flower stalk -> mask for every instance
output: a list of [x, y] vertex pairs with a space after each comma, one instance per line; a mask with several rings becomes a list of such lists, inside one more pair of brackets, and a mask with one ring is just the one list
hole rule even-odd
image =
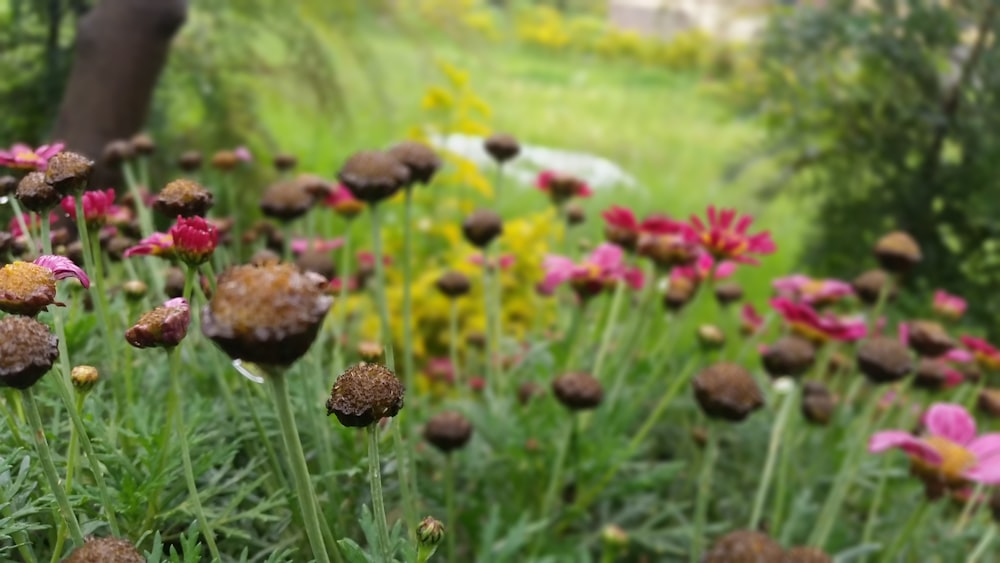
[[368, 447], [369, 482], [371, 491], [373, 512], [378, 536], [380, 560], [387, 562], [392, 561], [392, 551], [390, 543], [386, 514], [385, 510], [381, 477], [381, 468], [378, 439], [377, 422], [366, 427]]
[[708, 504], [711, 494], [712, 480], [719, 449], [717, 429], [710, 424], [706, 426], [707, 442], [698, 483], [693, 532], [690, 556], [691, 563], [698, 563], [700, 557], [704, 550], [704, 529], [706, 524]]
[[764, 469], [760, 480], [755, 498], [748, 529], [753, 530], [758, 529], [769, 487], [788, 424], [793, 405], [797, 402], [797, 386], [784, 395], [780, 409], [772, 428]]

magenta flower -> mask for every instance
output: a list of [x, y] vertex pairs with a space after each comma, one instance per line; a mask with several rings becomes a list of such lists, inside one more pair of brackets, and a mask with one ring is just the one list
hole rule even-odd
[[71, 260], [65, 256], [47, 255], [42, 255], [34, 260], [33, 264], [43, 267], [51, 271], [56, 281], [63, 280], [69, 278], [76, 278], [84, 288], [90, 288], [90, 281], [86, 273]]
[[239, 161], [247, 163], [252, 162], [253, 158], [251, 153], [247, 147], [243, 146], [239, 146], [233, 150], [233, 153]]
[[741, 309], [740, 314], [740, 323], [742, 333], [749, 336], [755, 334], [763, 329], [765, 322], [763, 318], [750, 303], [745, 303]]
[[867, 326], [862, 318], [845, 319], [830, 313], [820, 314], [807, 304], [794, 302], [786, 298], [780, 297], [771, 299], [770, 303], [784, 319], [792, 330], [802, 336], [816, 343], [823, 343], [830, 340], [843, 341], [855, 341], [865, 337], [867, 333]]
[[[507, 253], [502, 255], [498, 258], [491, 258], [489, 261], [489, 266], [492, 270], [498, 263], [501, 270], [507, 270], [515, 264], [516, 259], [514, 254]], [[469, 262], [475, 265], [482, 267], [484, 264], [483, 254], [477, 253], [469, 256]]]
[[[119, 213], [119, 208], [113, 204], [116, 196], [114, 189], [86, 191], [82, 194], [82, 203], [85, 220], [89, 226], [99, 227], [105, 224], [112, 215]], [[76, 219], [75, 196], [67, 196], [61, 200], [61, 206], [64, 212], [75, 221]]]
[[[334, 295], [339, 295], [343, 289], [344, 279], [345, 278], [339, 277], [331, 279], [328, 285], [326, 291]], [[349, 292], [355, 292], [359, 287], [358, 281], [354, 276], [347, 278], [347, 285], [346, 290]]]
[[[374, 254], [368, 251], [359, 251], [357, 254], [357, 259], [360, 267], [371, 269], [375, 267], [375, 258]], [[390, 256], [386, 255], [383, 258], [383, 266], [389, 266], [392, 264], [392, 260]]]
[[168, 233], [172, 240], [175, 254], [184, 262], [190, 266], [197, 266], [209, 260], [218, 244], [219, 238], [219, 232], [217, 228], [200, 216], [194, 216], [187, 218], [179, 216], [175, 224], [170, 229]]
[[10, 168], [44, 171], [46, 169], [48, 160], [58, 153], [62, 151], [65, 145], [62, 143], [56, 143], [49, 145], [43, 145], [34, 150], [31, 146], [19, 143], [15, 143], [9, 150], [0, 150], [0, 166], [6, 166]]
[[640, 235], [640, 225], [635, 215], [630, 209], [619, 206], [613, 206], [601, 213], [605, 223], [605, 236], [608, 241], [619, 246], [628, 251], [635, 251]]
[[425, 367], [425, 372], [428, 378], [432, 381], [436, 381], [451, 384], [455, 382], [455, 369], [449, 358], [429, 358]]
[[[25, 225], [28, 229], [34, 231], [40, 229], [42, 220], [41, 216], [33, 213], [26, 212], [21, 215]], [[24, 234], [16, 217], [13, 217], [8, 224], [8, 230], [14, 238], [21, 238]], [[49, 215], [50, 224], [54, 224], [59, 219], [58, 215], [53, 212]]]
[[175, 347], [185, 338], [190, 322], [190, 307], [188, 301], [183, 298], [175, 298], [169, 300], [162, 305], [142, 315], [136, 323], [126, 331], [125, 338], [131, 345], [137, 348], [164, 347]]
[[175, 251], [173, 237], [168, 234], [159, 232], [155, 232], [143, 239], [135, 246], [129, 248], [124, 252], [123, 257], [128, 258], [134, 256], [159, 256], [168, 258], [173, 256]]
[[853, 287], [848, 283], [833, 279], [816, 279], [799, 274], [776, 279], [771, 283], [779, 296], [802, 302], [814, 306], [821, 306], [834, 303], [847, 296], [853, 294]]
[[677, 280], [684, 279], [693, 283], [698, 284], [711, 278], [713, 282], [725, 279], [733, 275], [737, 267], [736, 263], [728, 261], [721, 262], [715, 267], [716, 262], [710, 254], [702, 253], [698, 257], [694, 263], [686, 266], [680, 266], [676, 267], [671, 270], [670, 278], [672, 283]]
[[711, 258], [701, 250], [699, 238], [693, 229], [685, 223], [673, 220], [666, 217], [657, 215], [648, 218], [641, 223], [637, 249], [639, 255], [650, 258], [656, 265], [665, 270], [677, 266], [687, 266], [693, 263], [702, 255], [710, 260]]
[[1000, 351], [986, 340], [966, 335], [959, 337], [962, 343], [973, 355], [978, 364], [985, 369], [993, 371], [1000, 370]]
[[709, 206], [707, 213], [707, 226], [698, 216], [692, 216], [690, 221], [704, 248], [717, 259], [728, 259], [743, 263], [755, 265], [759, 263], [752, 255], [767, 255], [775, 252], [777, 248], [767, 231], [751, 235], [747, 232], [754, 219], [748, 215], [740, 216], [737, 220], [737, 211], [733, 209], [718, 210], [713, 206]]
[[344, 238], [326, 239], [315, 238], [311, 240], [302, 238], [296, 238], [291, 241], [290, 247], [293, 253], [298, 254], [302, 254], [310, 250], [310, 244], [312, 251], [319, 252], [330, 252], [344, 246]]
[[540, 172], [536, 180], [536, 187], [547, 194], [554, 203], [560, 204], [574, 197], [589, 197], [593, 195], [591, 188], [582, 180], [574, 176], [560, 173], [550, 170], [545, 170]]
[[930, 485], [943, 485], [949, 488], [960, 488], [972, 482], [994, 485], [1000, 484], [1000, 433], [985, 434], [977, 437], [976, 422], [960, 404], [934, 403], [922, 417], [926, 433], [919, 437], [904, 431], [892, 430], [879, 432], [871, 437], [868, 448], [871, 453], [879, 453], [892, 448], [898, 448], [910, 455], [912, 471]]
[[582, 262], [578, 264], [566, 257], [553, 255], [547, 256], [543, 262], [545, 276], [539, 288], [543, 294], [552, 294], [559, 285], [568, 282], [580, 298], [585, 301], [606, 289], [615, 287], [617, 283], [626, 283], [635, 289], [640, 289], [644, 283], [640, 269], [628, 267], [624, 261], [624, 251], [618, 246], [608, 243], [602, 243]]
[[938, 314], [949, 319], [956, 320], [963, 316], [967, 308], [967, 304], [966, 300], [958, 296], [950, 294], [943, 290], [938, 289], [934, 294], [933, 301], [933, 310]]
[[331, 208], [339, 215], [345, 218], [350, 219], [361, 213], [365, 208], [365, 203], [354, 196], [347, 187], [342, 184], [338, 184], [329, 194], [324, 201], [324, 205]]

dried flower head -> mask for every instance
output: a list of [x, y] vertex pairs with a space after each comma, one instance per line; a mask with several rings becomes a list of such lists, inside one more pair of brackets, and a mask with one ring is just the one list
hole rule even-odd
[[486, 247], [496, 238], [502, 234], [503, 230], [503, 222], [500, 216], [494, 211], [484, 209], [475, 211], [464, 220], [463, 225], [463, 232], [466, 239], [469, 243], [477, 247], [482, 248]]
[[441, 159], [433, 148], [424, 143], [416, 141], [404, 141], [389, 149], [388, 154], [407, 167], [409, 171], [410, 182], [425, 185], [429, 183], [441, 165]]
[[703, 370], [694, 378], [693, 385], [696, 399], [707, 416], [737, 422], [744, 420], [750, 414], [764, 405], [763, 395], [750, 373], [740, 365], [724, 362], [715, 364]]
[[930, 391], [938, 391], [959, 384], [964, 378], [961, 373], [950, 367], [946, 361], [940, 359], [928, 358], [921, 358], [914, 373], [913, 387], [923, 389]]
[[586, 219], [586, 212], [582, 205], [575, 202], [571, 202], [566, 205], [565, 210], [566, 221], [568, 225], [573, 226], [584, 223]]
[[392, 196], [408, 182], [410, 174], [408, 168], [393, 157], [382, 151], [361, 151], [349, 157], [342, 167], [338, 174], [338, 178], [351, 192], [358, 199], [371, 204], [377, 203]]
[[273, 157], [273, 164], [276, 170], [280, 172], [288, 171], [293, 169], [298, 165], [298, 161], [295, 155], [284, 153], [279, 153]]
[[715, 297], [718, 303], [722, 305], [727, 305], [738, 302], [743, 299], [744, 293], [742, 286], [735, 282], [723, 282], [716, 285], [714, 289]]
[[260, 208], [265, 216], [285, 221], [290, 221], [305, 215], [312, 207], [316, 201], [316, 197], [306, 189], [306, 185], [296, 179], [286, 179], [270, 185], [261, 197]]
[[136, 154], [147, 156], [153, 154], [156, 149], [156, 144], [152, 137], [145, 133], [137, 133], [131, 138], [129, 142]]
[[49, 160], [45, 173], [45, 181], [63, 196], [78, 193], [84, 190], [86, 186], [93, 168], [93, 161], [80, 154], [68, 151], [64, 151], [55, 155]]
[[910, 347], [920, 355], [929, 358], [936, 358], [945, 354], [955, 347], [955, 343], [941, 324], [933, 321], [919, 320], [908, 324], [907, 339]]
[[72, 277], [77, 278], [85, 288], [90, 287], [89, 277], [67, 257], [44, 255], [31, 262], [17, 261], [0, 268], [0, 311], [18, 315], [34, 316], [52, 304], [63, 305], [56, 302], [56, 281]]
[[103, 163], [109, 166], [116, 167], [129, 160], [134, 157], [134, 148], [129, 141], [122, 139], [117, 139], [109, 142], [103, 148], [101, 159]]
[[448, 271], [441, 275], [435, 283], [437, 289], [444, 295], [450, 298], [456, 298], [468, 294], [471, 288], [471, 283], [468, 276], [458, 271]]
[[99, 372], [96, 367], [88, 365], [78, 365], [71, 368], [71, 382], [77, 392], [83, 393], [87, 393], [93, 389], [99, 379]]
[[14, 194], [16, 190], [18, 182], [17, 178], [8, 174], [6, 175], [0, 175], [0, 197], [6, 197]]
[[877, 269], [867, 271], [858, 276], [852, 283], [855, 292], [861, 301], [869, 305], [876, 305], [883, 290], [888, 291], [886, 299], [895, 299], [896, 290], [893, 286], [891, 277], [886, 271]]
[[569, 373], [556, 378], [552, 384], [553, 392], [561, 404], [573, 411], [595, 409], [603, 400], [603, 388], [599, 380], [586, 373]]
[[663, 299], [664, 305], [668, 310], [677, 312], [681, 310], [685, 305], [691, 301], [698, 289], [698, 285], [692, 281], [685, 278], [679, 278], [676, 280], [671, 280]]
[[803, 392], [801, 404], [802, 413], [804, 417], [808, 422], [819, 425], [827, 425], [832, 418], [837, 402], [835, 397], [826, 386], [822, 383], [814, 381], [808, 381], [803, 387]]
[[887, 271], [895, 273], [906, 273], [922, 260], [921, 249], [915, 240], [907, 233], [900, 231], [894, 231], [882, 237], [875, 245], [874, 252], [881, 266]]
[[231, 171], [240, 163], [240, 159], [236, 152], [231, 150], [220, 150], [213, 155], [211, 161], [211, 166], [221, 171]]
[[983, 388], [977, 399], [977, 406], [980, 412], [992, 418], [1000, 418], [1000, 389], [988, 388]]
[[368, 341], [363, 341], [358, 343], [357, 349], [359, 357], [363, 362], [383, 364], [384, 362], [384, 348], [380, 343]]
[[896, 339], [885, 337], [875, 337], [861, 343], [857, 351], [857, 365], [861, 372], [872, 382], [878, 384], [896, 382], [906, 377], [913, 370], [913, 363], [909, 352], [905, 346]]
[[47, 326], [29, 317], [17, 316], [8, 316], [0, 319], [0, 387], [10, 387], [20, 389], [26, 389], [34, 384], [51, 369], [58, 356], [58, 339], [51, 332]]
[[389, 369], [381, 365], [362, 362], [349, 368], [337, 378], [326, 404], [328, 416], [334, 414], [344, 427], [366, 427], [386, 417], [394, 417], [404, 406], [404, 386]]
[[424, 438], [435, 447], [445, 453], [464, 447], [471, 437], [473, 429], [468, 419], [458, 411], [445, 411], [430, 418], [424, 427]]
[[766, 349], [762, 355], [762, 362], [767, 373], [773, 377], [791, 376], [795, 377], [800, 376], [810, 369], [815, 361], [815, 347], [811, 342], [798, 336], [791, 335], [783, 337]]
[[76, 548], [62, 563], [145, 563], [146, 559], [128, 540], [108, 537], [109, 538], [88, 538], [82, 546]]
[[170, 348], [178, 345], [186, 335], [190, 322], [190, 308], [188, 303], [183, 297], [170, 299], [161, 306], [143, 314], [134, 325], [125, 332], [125, 338], [131, 345], [137, 348], [166, 347]]
[[703, 558], [702, 563], [780, 563], [784, 555], [784, 549], [778, 543], [763, 533], [749, 530], [738, 530], [729, 533], [719, 538]]
[[417, 536], [419, 543], [423, 546], [437, 546], [444, 538], [446, 531], [444, 526], [441, 522], [430, 516], [426, 516], [419, 524], [417, 530]]
[[178, 179], [167, 184], [158, 194], [153, 206], [156, 211], [169, 218], [180, 216], [186, 217], [199, 216], [204, 217], [214, 204], [214, 195], [200, 184], [190, 179]]
[[506, 133], [496, 133], [484, 139], [484, 149], [498, 164], [502, 164], [517, 157], [521, 150], [520, 144], [514, 136]]
[[15, 195], [25, 208], [39, 214], [46, 214], [61, 202], [62, 197], [53, 187], [46, 183], [44, 173], [40, 172], [31, 172], [23, 177], [18, 184]]
[[805, 546], [799, 546], [790, 548], [786, 551], [781, 563], [833, 563], [833, 558], [829, 555], [818, 548]]
[[289, 366], [308, 351], [333, 300], [324, 293], [325, 280], [313, 274], [303, 273], [292, 264], [266, 264], [261, 266], [247, 265], [232, 267], [219, 276], [216, 290], [202, 314], [202, 331], [232, 358], [265, 365]]
[[182, 153], [178, 159], [177, 162], [178, 167], [183, 171], [188, 173], [193, 172], [201, 168], [202, 164], [202, 156], [200, 152], [191, 150]]
[[547, 194], [552, 202], [558, 205], [562, 205], [575, 197], [590, 197], [594, 193], [585, 181], [573, 175], [544, 169], [538, 176], [536, 180], [536, 188]]

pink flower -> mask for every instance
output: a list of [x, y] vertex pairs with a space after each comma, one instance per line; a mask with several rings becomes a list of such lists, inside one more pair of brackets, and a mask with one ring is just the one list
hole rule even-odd
[[768, 231], [750, 235], [747, 232], [754, 219], [748, 215], [740, 216], [737, 221], [737, 211], [733, 209], [716, 210], [715, 206], [709, 206], [707, 213], [708, 222], [707, 226], [698, 216], [691, 216], [691, 224], [701, 241], [703, 247], [717, 259], [728, 259], [743, 263], [755, 265], [759, 263], [751, 254], [766, 255], [776, 251], [776, 246], [772, 240]]
[[58, 153], [62, 151], [65, 145], [62, 143], [55, 143], [51, 145], [43, 145], [36, 149], [24, 144], [17, 143], [7, 150], [0, 150], [0, 166], [6, 166], [10, 168], [45, 171], [48, 160]]
[[[506, 270], [513, 266], [516, 260], [515, 255], [508, 253], [500, 256], [499, 258], [499, 262], [494, 258], [490, 259], [489, 268], [494, 269], [498, 262], [501, 270]], [[482, 267], [484, 263], [483, 255], [477, 253], [469, 257], [469, 262], [475, 265]]]
[[855, 341], [865, 337], [867, 333], [867, 326], [862, 318], [844, 319], [830, 313], [820, 314], [807, 304], [796, 303], [786, 298], [779, 297], [771, 300], [770, 304], [777, 310], [789, 325], [792, 330], [804, 337], [817, 343], [822, 343], [829, 340], [846, 341]]
[[571, 175], [559, 173], [551, 170], [545, 170], [540, 172], [536, 180], [536, 187], [540, 190], [548, 194], [551, 200], [555, 203], [560, 204], [574, 197], [589, 197], [594, 194], [591, 189], [583, 180]]
[[[375, 257], [373, 253], [366, 251], [359, 251], [357, 254], [357, 259], [360, 267], [371, 269], [375, 267]], [[383, 266], [389, 266], [392, 264], [392, 259], [386, 254], [383, 258]]]
[[449, 384], [454, 383], [455, 377], [455, 369], [449, 358], [429, 358], [425, 370], [429, 379]]
[[[25, 225], [28, 229], [34, 231], [40, 229], [42, 220], [41, 216], [31, 213], [26, 212], [21, 215]], [[16, 238], [22, 237], [25, 233], [21, 229], [20, 225], [15, 216], [10, 221], [8, 225], [8, 231]], [[49, 215], [50, 224], [54, 224], [59, 219], [58, 215], [53, 212]]]
[[966, 300], [958, 296], [950, 294], [940, 289], [934, 292], [933, 303], [933, 309], [938, 314], [949, 319], [956, 320], [963, 316], [967, 308], [967, 304]]
[[155, 232], [149, 236], [141, 240], [139, 244], [129, 248], [124, 252], [123, 257], [128, 258], [132, 256], [155, 256], [170, 257], [174, 255], [174, 241], [170, 234]]
[[847, 296], [853, 294], [853, 287], [848, 283], [833, 279], [815, 279], [801, 274], [797, 274], [773, 280], [772, 285], [779, 296], [802, 302], [814, 306], [821, 306], [834, 303]]
[[628, 251], [635, 251], [640, 235], [640, 225], [634, 213], [625, 207], [613, 206], [601, 213], [605, 223], [605, 236], [608, 241], [617, 245]]
[[975, 359], [979, 365], [988, 370], [1000, 370], [1000, 351], [985, 340], [966, 335], [960, 337], [961, 342], [973, 354]]
[[188, 301], [183, 298], [175, 298], [169, 300], [162, 305], [142, 315], [136, 323], [126, 331], [125, 338], [131, 345], [137, 348], [164, 347], [170, 348], [178, 345], [185, 338], [190, 322], [190, 307]]
[[755, 309], [751, 303], [745, 303], [741, 309], [740, 313], [741, 331], [746, 335], [753, 335], [763, 329], [764, 325], [764, 319]]
[[209, 260], [218, 244], [219, 238], [218, 229], [200, 216], [194, 216], [187, 218], [179, 216], [174, 226], [172, 226], [168, 233], [173, 242], [174, 251], [181, 260], [190, 266], [197, 266]]
[[977, 437], [976, 422], [963, 406], [936, 402], [928, 409], [922, 420], [927, 432], [919, 438], [905, 431], [893, 430], [879, 432], [871, 437], [868, 448], [871, 453], [879, 453], [892, 448], [899, 448], [909, 455], [913, 472], [930, 485], [943, 485], [949, 488], [960, 488], [972, 482], [994, 485], [1000, 484], [1000, 433], [985, 434]]
[[677, 266], [687, 266], [696, 260], [703, 252], [700, 247], [700, 239], [692, 228], [684, 222], [675, 221], [664, 216], [652, 216], [643, 221], [641, 225], [637, 248], [638, 254], [649, 258], [658, 266], [663, 269], [667, 269]]
[[[82, 203], [84, 214], [84, 218], [88, 225], [98, 227], [104, 225], [112, 214], [117, 214], [119, 208], [113, 204], [116, 195], [114, 189], [86, 191], [82, 194]], [[65, 213], [74, 220], [76, 220], [76, 204], [74, 196], [66, 196], [61, 202], [61, 206]]]
[[545, 276], [539, 289], [544, 294], [551, 294], [558, 285], [568, 282], [580, 298], [585, 301], [620, 282], [627, 283], [635, 289], [641, 288], [643, 283], [641, 271], [625, 266], [623, 249], [613, 244], [603, 242], [581, 263], [577, 264], [567, 257], [552, 255], [547, 256], [543, 262]]
[[350, 219], [361, 213], [365, 208], [364, 202], [355, 198], [348, 188], [342, 184], [338, 184], [335, 189], [331, 190], [329, 194], [324, 201], [324, 205], [331, 208], [338, 214], [345, 218]]
[[71, 260], [63, 256], [49, 255], [42, 255], [34, 260], [33, 264], [44, 267], [51, 271], [57, 281], [63, 280], [69, 278], [76, 278], [84, 288], [90, 288], [90, 281], [86, 273]]
[[239, 146], [233, 150], [233, 153], [239, 161], [248, 163], [252, 162], [253, 158], [251, 153], [247, 147], [243, 146]]
[[310, 249], [310, 243], [312, 246], [311, 250], [323, 253], [330, 252], [343, 246], [344, 242], [344, 238], [326, 239], [322, 239], [318, 238], [310, 240], [301, 238], [297, 238], [292, 240], [290, 247], [292, 251], [297, 254], [302, 254]]
[[[327, 292], [338, 296], [341, 293], [344, 281], [340, 276], [332, 279], [327, 287]], [[359, 287], [358, 280], [353, 276], [347, 279], [347, 286], [346, 291], [351, 292], [356, 291]]]
[[686, 266], [679, 266], [672, 269], [670, 275], [671, 283], [682, 278], [696, 284], [706, 281], [711, 277], [713, 282], [725, 279], [733, 275], [738, 264], [728, 261], [720, 262], [716, 268], [713, 276], [712, 272], [715, 261], [710, 254], [702, 253], [693, 264]]

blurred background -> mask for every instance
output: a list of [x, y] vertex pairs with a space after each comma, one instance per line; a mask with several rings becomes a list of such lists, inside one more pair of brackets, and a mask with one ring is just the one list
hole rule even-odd
[[[995, 0], [379, 0], [197, 0], [0, 0], [0, 145], [61, 140], [97, 159], [108, 142], [146, 130], [160, 143], [154, 164], [164, 178], [182, 151], [244, 146], [265, 162], [280, 151], [298, 156], [301, 170], [332, 177], [346, 156], [361, 148], [382, 147], [404, 137], [423, 137], [460, 153], [478, 144], [477, 139], [494, 131], [509, 131], [534, 150], [538, 167], [578, 167], [599, 189], [590, 207], [594, 237], [599, 236], [598, 212], [614, 201], [684, 217], [711, 204], [738, 207], [757, 216], [761, 228], [771, 229], [782, 251], [745, 285], [766, 287], [771, 277], [793, 271], [850, 279], [859, 273], [875, 238], [894, 227], [910, 231], [922, 245], [926, 263], [909, 282], [915, 303], [936, 287], [946, 287], [970, 299], [972, 319], [996, 335], [1000, 302], [993, 296], [1000, 274], [998, 229], [1000, 141], [1000, 57], [997, 52], [998, 4]], [[241, 186], [258, 193], [268, 181], [268, 166], [242, 171]], [[474, 185], [482, 176], [460, 167], [451, 171], [458, 183]]]

